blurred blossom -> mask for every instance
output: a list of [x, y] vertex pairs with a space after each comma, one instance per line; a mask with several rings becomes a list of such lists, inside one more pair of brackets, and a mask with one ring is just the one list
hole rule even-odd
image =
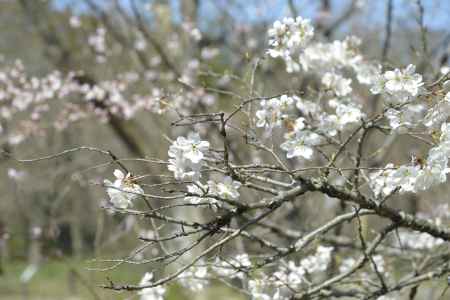
[[214, 58], [219, 55], [220, 51], [218, 48], [216, 48], [206, 47], [202, 49], [201, 54], [202, 59], [206, 60], [210, 60]]
[[247, 47], [252, 50], [257, 48], [258, 46], [258, 40], [254, 38], [250, 38], [245, 42], [247, 43]]
[[69, 22], [70, 26], [74, 28], [78, 28], [81, 27], [81, 21], [79, 17], [74, 15], [73, 14], [70, 18]]
[[147, 43], [142, 33], [139, 33], [134, 43], [134, 48], [139, 51], [144, 51], [147, 47]]
[[35, 239], [40, 238], [42, 234], [42, 232], [43, 232], [41, 227], [39, 226], [32, 226], [30, 232], [32, 238]]
[[107, 192], [110, 198], [111, 203], [116, 207], [121, 209], [125, 209], [132, 204], [133, 200], [137, 199], [140, 195], [144, 193], [143, 189], [138, 185], [134, 183], [129, 173], [125, 175], [122, 171], [117, 169], [114, 171], [114, 175], [116, 178], [114, 182], [112, 182], [107, 179], [104, 180], [104, 184]]
[[314, 34], [314, 28], [310, 25], [310, 20], [298, 17], [296, 18], [285, 18], [281, 21], [276, 21], [273, 23], [273, 27], [268, 30], [270, 48], [269, 48], [268, 52], [271, 57], [281, 57], [289, 61], [292, 55], [297, 52], [303, 47], [305, 47], [312, 38]]
[[150, 230], [141, 230], [139, 236], [142, 238], [147, 239], [151, 239], [155, 238], [155, 234], [154, 231]]
[[155, 55], [156, 56], [153, 56], [150, 60], [150, 62], [151, 66], [155, 67], [161, 64], [161, 59], [160, 57]]
[[24, 283], [28, 283], [34, 276], [38, 270], [39, 269], [37, 264], [31, 264], [27, 266], [20, 276], [20, 282]]
[[339, 271], [340, 273], [344, 273], [349, 271], [353, 268], [356, 263], [356, 260], [354, 258], [350, 257], [344, 259], [339, 267]]
[[194, 292], [199, 292], [203, 290], [209, 283], [207, 279], [208, 271], [207, 267], [202, 265], [201, 261], [195, 265], [183, 272], [178, 278], [178, 282], [184, 287]]
[[95, 33], [95, 34], [89, 36], [88, 39], [88, 44], [93, 47], [96, 52], [100, 54], [102, 54], [106, 52], [106, 46], [105, 42], [106, 42], [105, 38], [106, 34], [106, 29], [102, 27], [98, 27]]
[[432, 249], [436, 247], [445, 243], [443, 239], [436, 238], [426, 233], [415, 232], [401, 231], [399, 234], [399, 240], [400, 238], [399, 247], [406, 247], [411, 249], [426, 250]]
[[28, 174], [24, 171], [20, 171], [13, 168], [9, 168], [7, 171], [7, 174], [9, 178], [15, 181], [22, 181], [27, 175]]
[[[164, 300], [164, 296], [166, 292], [165, 288], [161, 286], [155, 286], [157, 287], [145, 288], [143, 289], [138, 292], [138, 295], [140, 295], [140, 299], [143, 300]], [[153, 273], [145, 273], [139, 284], [141, 286], [151, 285], [154, 282], [153, 277]]]
[[224, 75], [220, 77], [217, 83], [218, 85], [223, 87], [228, 85], [231, 81], [231, 77], [227, 74], [224, 74]]
[[203, 164], [204, 153], [209, 149], [209, 142], [200, 140], [200, 137], [198, 133], [190, 132], [187, 138], [183, 137], [178, 137], [176, 141], [173, 142], [169, 149], [168, 154], [170, 156], [168, 169], [174, 173], [175, 180], [181, 180], [185, 178], [190, 178], [194, 180], [198, 179], [201, 176], [200, 169]]
[[183, 30], [196, 42], [200, 41], [202, 39], [202, 35], [200, 30], [198, 28], [194, 27], [194, 24], [189, 22], [184, 22], [182, 25]]

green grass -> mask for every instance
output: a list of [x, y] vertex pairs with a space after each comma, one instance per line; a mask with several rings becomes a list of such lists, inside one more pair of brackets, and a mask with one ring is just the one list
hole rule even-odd
[[[101, 288], [99, 285], [107, 283], [109, 278], [116, 283], [130, 283], [134, 284], [138, 283], [142, 275], [146, 271], [150, 271], [144, 266], [122, 266], [110, 271], [91, 271], [86, 268], [90, 266], [87, 261], [79, 261], [68, 259], [43, 263], [33, 277], [27, 284], [23, 284], [20, 280], [20, 276], [27, 266], [27, 264], [21, 261], [15, 261], [7, 263], [5, 267], [5, 273], [0, 278], [0, 299], [5, 300], [23, 300], [27, 299], [38, 300], [55, 300], [70, 299], [68, 300], [85, 299], [139, 299], [135, 293], [127, 292], [115, 292]], [[209, 299], [220, 300], [241, 300], [246, 299], [223, 285], [214, 285], [203, 293], [198, 295], [192, 295], [183, 288], [176, 286], [172, 286], [169, 290], [167, 294], [166, 300], [180, 300], [184, 299], [197, 300], [205, 300]], [[95, 298], [90, 289], [94, 291], [98, 298]], [[78, 275], [73, 275], [74, 271]]]

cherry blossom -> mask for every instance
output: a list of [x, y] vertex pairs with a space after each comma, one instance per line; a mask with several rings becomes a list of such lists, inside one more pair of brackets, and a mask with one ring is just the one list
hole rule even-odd
[[276, 127], [281, 127], [284, 119], [288, 118], [288, 113], [292, 106], [294, 102], [293, 98], [283, 94], [280, 98], [274, 98], [269, 100], [265, 100], [261, 101], [260, 107], [261, 109], [256, 111], [255, 115], [256, 117], [256, 126], [266, 128], [270, 130]]
[[268, 34], [270, 39], [269, 43], [271, 47], [268, 51], [269, 55], [273, 57], [289, 57], [291, 53], [305, 46], [310, 41], [314, 34], [314, 30], [310, 23], [310, 20], [297, 17], [296, 19], [290, 18], [285, 18], [281, 21], [275, 21], [272, 28], [269, 29]]
[[[166, 284], [173, 282], [193, 292], [201, 292], [215, 278], [237, 287], [253, 299], [291, 300], [300, 295], [304, 298], [330, 297], [345, 284], [358, 297], [396, 299], [396, 293], [383, 294], [400, 288], [408, 279], [397, 281], [406, 271], [412, 280], [422, 275], [408, 266], [393, 273], [391, 261], [420, 257], [416, 250], [434, 249], [444, 244], [449, 234], [444, 227], [450, 219], [448, 212], [433, 213], [422, 223], [421, 213], [411, 214], [393, 207], [402, 194], [421, 193], [447, 181], [450, 152], [450, 82], [446, 76], [432, 82], [424, 82], [429, 76], [417, 73], [414, 64], [401, 68], [370, 60], [360, 52], [361, 40], [353, 35], [341, 40], [328, 40], [315, 31], [310, 20], [299, 17], [276, 21], [268, 31], [269, 45], [263, 62], [254, 64], [250, 90], [243, 92], [235, 87], [246, 88], [247, 82], [233, 72], [211, 73], [206, 68], [222, 59], [223, 49], [210, 42], [207, 30], [202, 33], [195, 23], [183, 21], [178, 24], [179, 32], [166, 35], [160, 55], [142, 60], [143, 70], [124, 70], [103, 80], [92, 80], [82, 72], [52, 72], [41, 77], [28, 75], [21, 62], [0, 69], [0, 131], [10, 147], [45, 132], [38, 122], [50, 120], [50, 127], [63, 130], [73, 123], [92, 117], [101, 122], [133, 122], [142, 111], [160, 114], [161, 119], [175, 120], [167, 135], [176, 137], [167, 148], [167, 160], [139, 159], [155, 164], [158, 174], [153, 169], [138, 183], [130, 173], [114, 170], [114, 182], [104, 179], [104, 188], [114, 209], [135, 219], [143, 215], [139, 230], [144, 246], [131, 256], [130, 262], [177, 268], [161, 275], [163, 285], [147, 287], [158, 283], [151, 273], [145, 273], [138, 286], [107, 286], [114, 289], [141, 289], [137, 294], [144, 300], [162, 300], [166, 294]], [[111, 62], [114, 52], [128, 50], [139, 59], [159, 47], [140, 30], [130, 31], [129, 47], [108, 47], [116, 43], [108, 26], [96, 25], [93, 32], [87, 33], [87, 43], [99, 62]], [[287, 221], [298, 220], [296, 202], [314, 193], [315, 204], [333, 211], [317, 211], [324, 217], [305, 225]], [[258, 82], [260, 72], [273, 72], [280, 60], [283, 64], [283, 74], [293, 81], [267, 87]], [[415, 153], [390, 153], [389, 135], [421, 142]], [[367, 237], [358, 219], [363, 215], [390, 221], [383, 231], [376, 228], [377, 237]], [[156, 198], [154, 208], [127, 210], [140, 196]], [[244, 43], [252, 47], [251, 59], [258, 54], [259, 40], [251, 37]], [[195, 42], [195, 51], [186, 51], [182, 36]], [[69, 21], [72, 32], [84, 24], [73, 16]], [[341, 224], [359, 224], [359, 231], [341, 230]], [[21, 179], [16, 169], [8, 169], [8, 176], [18, 183]], [[51, 108], [57, 100], [62, 109], [54, 113]], [[11, 132], [6, 123], [12, 120], [18, 124]], [[158, 191], [146, 196], [141, 186]], [[230, 65], [243, 63], [231, 54]], [[398, 242], [389, 235], [399, 228]], [[236, 30], [247, 35], [249, 25]], [[208, 113], [208, 109], [220, 109], [225, 111]], [[318, 221], [327, 222], [316, 228]], [[351, 288], [356, 280], [359, 287]]]
[[301, 157], [308, 160], [312, 158], [314, 151], [314, 146], [319, 144], [322, 138], [317, 134], [308, 130], [300, 130], [293, 133], [286, 134], [286, 141], [280, 145], [280, 148], [287, 151], [286, 158]]
[[[166, 290], [163, 286], [157, 286], [149, 288], [145, 288], [139, 291], [138, 294], [139, 295], [141, 300], [164, 300], [165, 296]], [[152, 284], [153, 280], [153, 273], [147, 273], [149, 272], [145, 273], [142, 279], [141, 278], [140, 286], [143, 286], [147, 285]]]
[[238, 181], [234, 181], [231, 177], [227, 176], [222, 181], [217, 184], [217, 187], [218, 195], [224, 198], [229, 199], [235, 199], [239, 198], [239, 194], [238, 190], [242, 184]]
[[415, 66], [411, 64], [404, 69], [396, 69], [388, 71], [378, 77], [371, 89], [371, 92], [375, 94], [386, 94], [386, 101], [391, 104], [399, 104], [407, 102], [410, 98], [418, 95], [422, 86], [423, 86], [422, 77], [420, 74], [415, 73]]
[[200, 262], [196, 264], [198, 265], [193, 266], [187, 270], [182, 273], [178, 278], [178, 282], [184, 287], [194, 292], [198, 292], [203, 290], [209, 283], [207, 279], [208, 273], [208, 268]]
[[413, 96], [417, 95], [419, 91], [419, 87], [423, 85], [422, 80], [422, 75], [415, 73], [415, 66], [410, 64], [403, 70], [396, 69], [392, 71], [387, 71], [384, 75], [385, 81], [385, 87], [387, 92], [395, 94], [397, 92], [405, 91]]
[[201, 176], [200, 171], [201, 167], [203, 164], [204, 152], [209, 149], [209, 142], [205, 141], [201, 141], [198, 133], [189, 133], [188, 138], [182, 137], [178, 137], [176, 141], [173, 142], [169, 149], [168, 154], [170, 156], [168, 169], [173, 172], [175, 178], [181, 180], [185, 178], [197, 179]]
[[329, 72], [327, 72], [322, 78], [322, 82], [325, 86], [326, 88], [330, 89], [339, 97], [347, 95], [352, 92], [351, 84], [352, 80], [351, 79], [347, 79], [337, 74]]
[[138, 185], [134, 183], [129, 173], [125, 175], [122, 171], [117, 169], [114, 171], [114, 175], [116, 178], [114, 183], [107, 179], [104, 180], [104, 184], [106, 188], [107, 193], [110, 198], [111, 203], [118, 208], [125, 209], [131, 205], [132, 205], [133, 200], [138, 199], [139, 195], [144, 193], [143, 189]]

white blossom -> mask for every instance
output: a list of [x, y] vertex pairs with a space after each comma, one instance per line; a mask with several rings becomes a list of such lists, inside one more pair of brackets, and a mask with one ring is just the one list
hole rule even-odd
[[426, 233], [414, 232], [404, 231], [399, 232], [400, 245], [398, 246], [408, 247], [406, 248], [425, 250], [431, 249], [445, 243], [445, 241], [439, 238], [436, 238]]
[[[139, 291], [138, 294], [139, 295], [141, 300], [164, 300], [164, 296], [166, 292], [166, 289], [162, 286], [154, 286], [156, 287], [145, 288]], [[152, 284], [153, 280], [153, 273], [147, 273], [149, 272], [145, 273], [142, 279], [141, 278], [140, 286], [144, 286]]]
[[197, 204], [203, 201], [207, 202], [212, 205], [219, 205], [218, 201], [212, 196], [218, 196], [217, 188], [217, 184], [209, 180], [207, 184], [203, 184], [198, 181], [193, 184], [187, 186], [188, 191], [191, 195], [185, 198], [186, 201], [192, 204]]
[[[381, 255], [373, 255], [372, 257], [374, 264], [375, 264], [378, 271], [378, 272], [383, 273], [385, 273], [385, 266], [386, 268], [384, 257]], [[373, 268], [375, 268], [372, 265], [370, 266]]]
[[77, 28], [81, 27], [81, 21], [79, 17], [74, 15], [72, 15], [69, 20], [69, 23], [72, 28]]
[[392, 184], [392, 181], [389, 181], [389, 177], [391, 174], [394, 167], [394, 165], [390, 163], [386, 165], [384, 170], [377, 171], [370, 174], [369, 179], [370, 179], [369, 184], [373, 192], [376, 196], [384, 195], [388, 195], [393, 191], [395, 190], [396, 186]]
[[429, 152], [426, 163], [420, 171], [416, 179], [415, 188], [416, 191], [426, 190], [435, 185], [446, 181], [446, 176], [449, 171], [448, 166], [448, 157], [445, 152], [440, 151], [440, 148], [436, 147], [437, 148], [432, 148]]
[[448, 92], [445, 96], [429, 109], [424, 119], [424, 125], [432, 129], [437, 128], [443, 123], [441, 122], [445, 122], [450, 115], [450, 92]]
[[317, 134], [311, 131], [307, 130], [300, 130], [290, 134], [286, 135], [287, 140], [279, 146], [280, 148], [287, 151], [286, 158], [301, 157], [308, 160], [312, 158], [314, 151], [313, 147], [321, 142], [321, 137]]
[[423, 86], [422, 77], [420, 74], [415, 73], [415, 66], [410, 64], [404, 70], [396, 69], [383, 73], [385, 74], [377, 76], [377, 77], [370, 91], [375, 94], [384, 93], [388, 96], [386, 99], [389, 103], [397, 104], [406, 102], [412, 97], [414, 97], [418, 95], [422, 86]]
[[334, 247], [329, 247], [319, 246], [317, 249], [315, 254], [307, 257], [301, 260], [300, 264], [308, 273], [312, 273], [326, 270], [331, 260], [331, 255], [333, 248]]
[[357, 79], [360, 83], [370, 85], [374, 84], [377, 80], [378, 77], [381, 76], [381, 65], [377, 64], [373, 64], [361, 62], [361, 63], [355, 65], [354, 68], [355, 71], [357, 76]]
[[207, 275], [208, 277], [208, 271], [207, 267], [199, 264], [191, 267], [187, 270], [182, 273], [178, 278], [179, 283], [184, 287], [194, 292], [198, 292], [203, 290], [208, 283]]
[[329, 106], [336, 108], [336, 114], [321, 113], [319, 121], [320, 126], [319, 129], [323, 134], [330, 136], [335, 136], [339, 130], [339, 132], [343, 131], [352, 125], [360, 123], [365, 116], [365, 115], [361, 110], [356, 104], [345, 104], [341, 103], [338, 99], [333, 99], [329, 101]]
[[204, 152], [209, 149], [209, 142], [200, 140], [200, 137], [198, 133], [190, 133], [187, 139], [180, 137], [177, 139], [177, 143], [178, 147], [182, 150], [183, 154], [186, 158], [194, 163], [199, 163], [204, 157]]
[[225, 278], [236, 278], [234, 277], [244, 278], [245, 274], [241, 271], [244, 271], [251, 266], [251, 262], [248, 254], [244, 253], [231, 258], [227, 260], [224, 260], [217, 257], [213, 265], [213, 270], [219, 275]]
[[238, 199], [240, 194], [239, 195], [238, 189], [240, 188], [241, 184], [240, 182], [236, 181], [234, 181], [231, 177], [227, 176], [223, 179], [223, 181], [217, 184], [217, 192], [219, 196], [224, 198], [227, 199], [234, 199], [232, 200]]
[[311, 101], [305, 100], [299, 97], [295, 96], [294, 98], [295, 100], [296, 106], [301, 113], [306, 116], [317, 116], [321, 110], [320, 106], [318, 104]]
[[209, 142], [200, 140], [200, 137], [198, 133], [190, 133], [187, 138], [181, 136], [176, 139], [169, 148], [168, 155], [170, 156], [168, 169], [174, 173], [174, 177], [179, 180], [182, 180], [186, 178], [197, 180], [200, 176], [200, 169], [203, 164], [204, 153], [209, 149]]
[[256, 120], [256, 126], [271, 129], [275, 127], [279, 127], [282, 125], [282, 121], [288, 118], [288, 113], [292, 106], [294, 102], [293, 98], [283, 94], [280, 98], [275, 98], [261, 101], [260, 109], [255, 112]]
[[340, 96], [345, 96], [352, 92], [351, 84], [352, 80], [350, 79], [345, 78], [340, 75], [334, 73], [328, 72], [327, 71], [322, 78], [322, 82], [327, 88], [332, 90], [337, 96], [342, 97]]
[[423, 191], [428, 189], [447, 180], [447, 174], [450, 173], [450, 168], [448, 168], [448, 160], [450, 153], [450, 143], [449, 139], [450, 127], [447, 123], [442, 123], [441, 130], [440, 143], [429, 150], [426, 160], [422, 163], [417, 163], [415, 158], [410, 165], [405, 165], [394, 169], [392, 164], [388, 164], [385, 170], [375, 172], [370, 175], [371, 180], [369, 184], [376, 195], [388, 195], [398, 188], [398, 192], [414, 192]]
[[137, 36], [136, 40], [134, 42], [134, 48], [139, 51], [144, 51], [147, 47], [147, 43], [142, 33], [139, 33]]
[[253, 278], [255, 279], [250, 279], [248, 282], [248, 288], [253, 300], [272, 300], [273, 298], [270, 293], [266, 290], [268, 283], [264, 278]]
[[102, 54], [106, 52], [106, 29], [102, 27], [98, 27], [95, 33], [95, 34], [89, 36], [88, 39], [88, 44], [93, 47], [93, 48], [97, 53]]
[[402, 132], [405, 132], [408, 128], [413, 128], [419, 125], [421, 120], [423, 120], [426, 109], [424, 106], [419, 104], [415, 105], [411, 104], [412, 105], [407, 105], [403, 106], [400, 110], [389, 108], [386, 112], [386, 117], [389, 121], [390, 127], [395, 130]]
[[11, 179], [18, 182], [24, 180], [27, 175], [28, 174], [24, 171], [22, 171], [12, 168], [8, 168], [7, 172], [7, 176]]
[[415, 73], [415, 65], [410, 64], [403, 70], [396, 69], [392, 71], [387, 71], [384, 75], [386, 80], [385, 87], [388, 92], [396, 94], [396, 92], [405, 91], [413, 96], [417, 95], [419, 91], [419, 87], [423, 85], [422, 80], [422, 75]]
[[358, 51], [360, 41], [358, 38], [350, 36], [343, 41], [334, 41], [330, 43], [319, 43], [311, 44], [300, 53], [299, 58], [299, 63], [305, 71], [313, 70], [319, 73], [324, 73], [328, 70], [335, 70], [345, 68], [356, 68], [361, 62], [362, 58]]
[[305, 274], [307, 272], [304, 267], [300, 265], [296, 265], [294, 261], [289, 261], [286, 265], [282, 265], [278, 271], [273, 274], [273, 277], [278, 281], [285, 283], [294, 288], [297, 288], [303, 283]]
[[281, 21], [275, 21], [272, 28], [268, 30], [270, 48], [268, 51], [269, 55], [273, 57], [289, 57], [306, 45], [312, 38], [314, 34], [314, 28], [310, 25], [310, 20], [297, 17], [296, 19], [290, 18], [285, 18]]
[[398, 187], [400, 188], [400, 192], [411, 192], [415, 191], [417, 178], [421, 172], [420, 166], [408, 166], [404, 165], [406, 166], [401, 166], [397, 169], [391, 171], [389, 175], [390, 175], [387, 179], [387, 185], [389, 190], [393, 190]]
[[350, 271], [355, 265], [356, 264], [356, 260], [354, 258], [350, 257], [344, 259], [339, 267], [339, 271], [340, 273], [344, 273]]
[[110, 198], [111, 203], [118, 208], [124, 209], [131, 205], [132, 205], [132, 201], [139, 197], [139, 195], [144, 193], [143, 189], [138, 185], [134, 183], [129, 172], [126, 176], [121, 170], [116, 169], [113, 174], [116, 178], [114, 183], [107, 179], [104, 180], [104, 184], [106, 188], [107, 193]]

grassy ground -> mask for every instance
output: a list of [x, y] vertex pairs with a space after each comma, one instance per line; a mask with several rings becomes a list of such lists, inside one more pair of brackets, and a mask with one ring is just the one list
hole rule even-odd
[[[20, 280], [21, 275], [27, 266], [24, 262], [9, 262], [5, 267], [5, 273], [0, 278], [0, 299], [5, 300], [59, 300], [66, 299], [70, 300], [85, 299], [139, 299], [135, 293], [118, 293], [103, 289], [97, 286], [108, 282], [108, 278], [118, 283], [138, 283], [142, 275], [146, 270], [142, 267], [121, 267], [113, 271], [101, 272], [91, 271], [87, 270], [88, 265], [84, 260], [83, 262], [71, 260], [59, 260], [44, 263], [27, 284], [23, 284]], [[166, 300], [180, 300], [184, 299], [197, 300], [205, 300], [209, 299], [220, 300], [240, 300], [245, 298], [237, 295], [228, 288], [221, 286], [215, 286], [209, 289], [202, 294], [194, 296], [190, 294], [186, 293], [185, 289], [174, 286], [169, 291]]]

